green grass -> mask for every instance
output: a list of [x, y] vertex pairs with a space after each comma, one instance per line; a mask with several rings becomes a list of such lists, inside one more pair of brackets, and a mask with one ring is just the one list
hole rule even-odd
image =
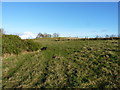
[[6, 88], [21, 88], [19, 87], [26, 88], [77, 88], [116, 88], [120, 87], [119, 84], [119, 73], [120, 63], [118, 53], [119, 53], [118, 48], [118, 41], [116, 40], [74, 40], [66, 41], [68, 40], [62, 41], [55, 41], [55, 38], [51, 39], [52, 38], [48, 38], [46, 39], [35, 39], [34, 42], [38, 42], [41, 46], [42, 47], [47, 47], [47, 49], [42, 51], [41, 50], [27, 53], [26, 54], [22, 54], [22, 53], [16, 56], [14, 56], [3, 58], [3, 87]]

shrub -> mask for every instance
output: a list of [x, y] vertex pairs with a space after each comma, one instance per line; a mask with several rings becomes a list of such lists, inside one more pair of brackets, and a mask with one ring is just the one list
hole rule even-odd
[[18, 54], [23, 50], [21, 49], [25, 46], [22, 45], [22, 41], [20, 37], [16, 35], [2, 35], [2, 45], [3, 51], [2, 49], [3, 54], [6, 53], [13, 54], [11, 53]]
[[22, 40], [19, 36], [15, 35], [2, 35], [2, 52], [3, 54], [7, 53], [12, 54], [13, 53], [14, 54], [18, 54], [22, 52], [23, 51], [27, 51], [25, 50], [30, 51], [35, 51], [39, 49], [40, 45], [32, 40], [27, 39], [29, 40]]
[[39, 49], [40, 49], [40, 44], [33, 41], [33, 40], [27, 39], [29, 40], [25, 40], [26, 48], [27, 51], [35, 51]]

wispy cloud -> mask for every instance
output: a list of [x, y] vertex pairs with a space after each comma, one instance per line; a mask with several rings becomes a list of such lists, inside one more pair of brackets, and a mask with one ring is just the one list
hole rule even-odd
[[29, 39], [36, 38], [37, 34], [35, 33], [29, 32], [25, 32], [19, 35], [21, 38], [22, 39]]

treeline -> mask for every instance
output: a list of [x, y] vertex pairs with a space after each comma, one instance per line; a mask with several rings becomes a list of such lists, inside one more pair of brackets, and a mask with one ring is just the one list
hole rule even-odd
[[103, 37], [97, 35], [95, 38], [109, 38], [116, 37], [120, 37], [120, 33], [119, 35], [115, 35], [113, 34], [111, 35], [106, 35]]
[[18, 54], [22, 52], [23, 51], [35, 51], [39, 49], [40, 48], [40, 44], [35, 42], [31, 39], [22, 40], [19, 36], [15, 35], [7, 35], [3, 34], [2, 37], [2, 52], [3, 56], [5, 53], [14, 54]]
[[84, 40], [119, 40], [120, 38], [120, 37], [108, 37], [100, 38], [102, 37], [97, 37], [95, 38], [81, 38]]
[[39, 33], [38, 34], [36, 38], [36, 39], [39, 38], [48, 38], [55, 37], [59, 37], [59, 34], [57, 33], [50, 34], [44, 33], [45, 34]]
[[106, 35], [103, 37], [97, 35], [97, 36], [93, 38], [90, 38], [86, 37], [82, 39], [96, 40], [114, 40], [112, 39], [118, 40], [120, 37], [120, 35], [115, 35], [111, 34], [113, 35]]
[[120, 35], [106, 35], [103, 37], [97, 35], [96, 37], [90, 38], [86, 36], [85, 38], [73, 37], [62, 37], [64, 38], [59, 37], [55, 39], [55, 41], [59, 41], [72, 40], [120, 40]]

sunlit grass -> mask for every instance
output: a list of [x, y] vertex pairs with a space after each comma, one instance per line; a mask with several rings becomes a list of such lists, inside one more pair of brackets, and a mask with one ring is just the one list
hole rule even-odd
[[8, 87], [29, 88], [35, 87], [33, 88], [61, 88], [65, 87], [86, 88], [95, 88], [93, 87], [101, 88], [99, 87], [108, 88], [118, 88], [119, 86], [119, 76], [118, 74], [120, 66], [119, 65], [118, 49], [118, 45], [117, 40], [85, 40], [87, 41], [79, 40], [73, 40], [67, 41], [69, 40], [63, 41], [55, 41], [54, 39], [48, 38], [50, 39], [38, 39], [33, 41], [38, 42], [39, 42], [41, 46], [40, 48], [41, 49], [41, 47], [47, 47], [47, 49], [46, 50], [39, 50], [31, 53], [21, 54], [17, 55], [19, 56], [8, 57], [3, 59], [3, 86], [4, 88]]

